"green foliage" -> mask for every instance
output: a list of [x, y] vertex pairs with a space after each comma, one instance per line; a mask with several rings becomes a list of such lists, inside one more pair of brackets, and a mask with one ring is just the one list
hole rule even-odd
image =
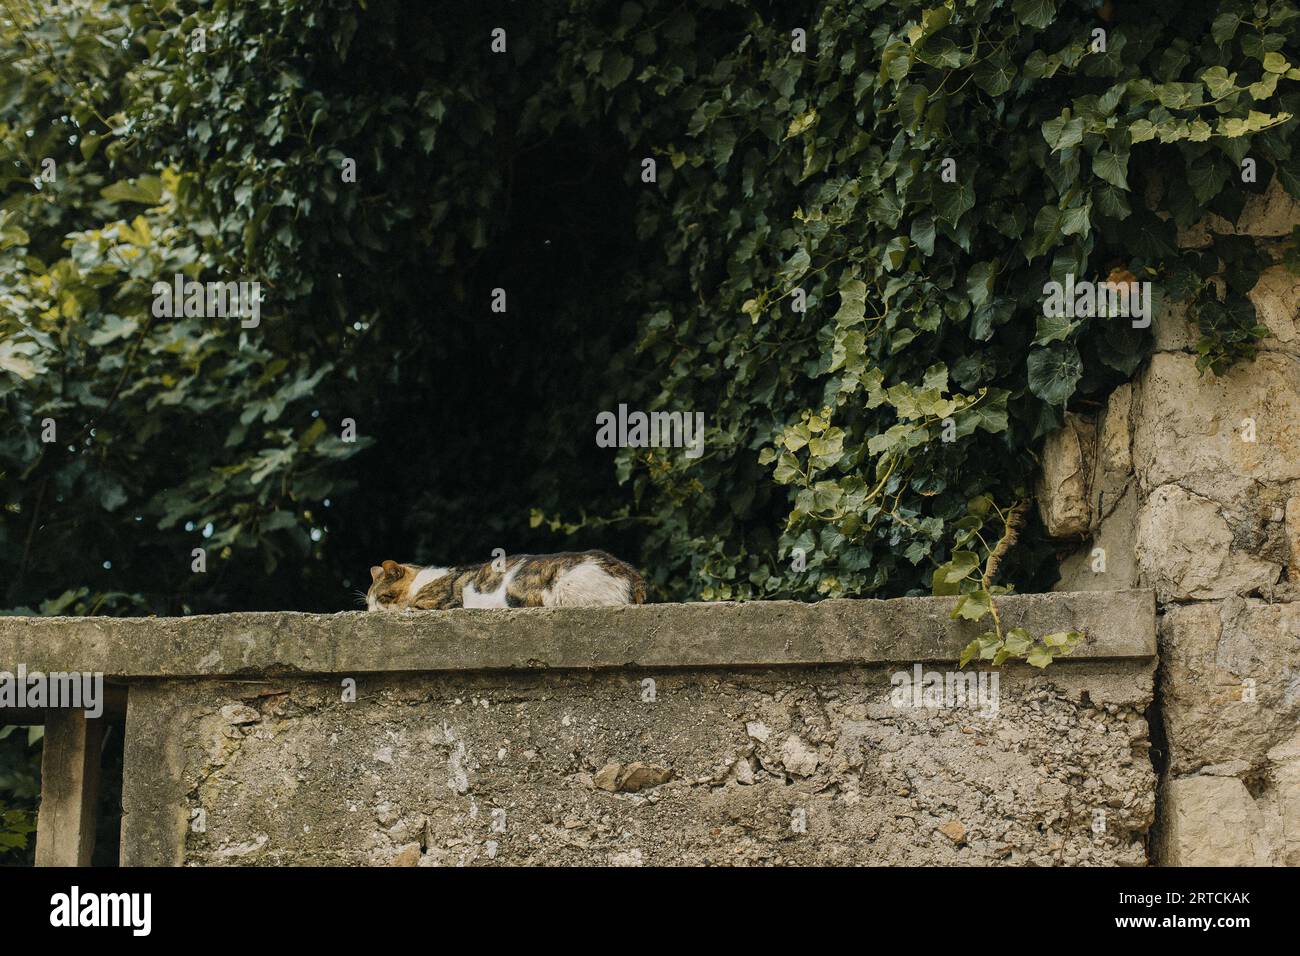
[[[585, 186], [556, 186], [550, 178], [573, 177], [569, 155], [496, 168], [482, 155], [498, 126], [488, 104], [518, 102], [524, 88], [464, 63], [465, 43], [440, 32], [438, 10], [382, 6], [367, 13], [349, 2], [226, 6], [100, 2], [60, 5], [38, 20], [23, 5], [0, 8], [0, 246], [0, 577], [9, 607], [83, 613], [181, 613], [255, 607], [347, 608], [370, 563], [383, 557], [463, 562], [501, 545], [513, 550], [546, 547], [551, 535], [528, 527], [528, 506], [618, 508], [611, 468], [589, 441], [590, 406], [531, 400], [563, 383], [586, 401], [619, 372], [633, 320], [609, 322], [615, 289], [590, 267], [619, 242], [577, 242], [587, 220], [544, 205]], [[152, 283], [179, 273], [198, 279], [257, 279], [267, 294], [259, 329], [243, 331], [236, 322], [152, 316]], [[540, 261], [541, 228], [572, 270], [568, 286], [550, 291], [558, 260]], [[510, 317], [488, 316], [486, 292], [499, 284], [512, 290]], [[516, 255], [499, 240], [511, 206], [519, 220], [510, 237], [529, 246]], [[361, 165], [360, 184], [341, 184], [343, 149]], [[191, 573], [194, 547], [208, 549], [208, 574]], [[358, 442], [340, 440], [344, 418], [357, 421]], [[58, 443], [39, 441], [45, 419], [56, 422]], [[42, 182], [43, 160], [56, 160], [57, 178]], [[612, 292], [569, 296], [591, 282]], [[205, 53], [192, 40], [199, 27], [209, 30]], [[446, 113], [443, 154], [431, 155]], [[395, 53], [409, 46], [414, 70]]]
[[43, 726], [0, 726], [0, 865], [31, 865], [34, 859], [34, 841], [32, 837], [36, 827], [36, 813], [40, 791], [39, 778], [41, 749], [39, 744], [43, 737]]
[[19, 809], [0, 810], [0, 856], [17, 851], [25, 851], [31, 834], [35, 832], [36, 826], [34, 814], [30, 811]]
[[1023, 659], [1033, 666], [1044, 668], [1056, 657], [1069, 655], [1083, 639], [1083, 634], [1073, 631], [1051, 633], [1035, 639], [1023, 626], [1004, 630], [994, 595], [1010, 593], [1012, 587], [993, 584], [1002, 558], [1015, 543], [1028, 503], [1024, 502], [1004, 511], [986, 494], [968, 502], [966, 515], [957, 523], [953, 550], [948, 561], [936, 568], [932, 577], [932, 589], [935, 596], [957, 596], [951, 615], [952, 620], [982, 621], [987, 615], [994, 629], [982, 633], [964, 648], [959, 658], [959, 666], [963, 667], [973, 659], [988, 661], [995, 667], [1012, 658]]
[[[640, 214], [667, 235], [667, 263], [691, 278], [648, 307], [639, 350], [661, 374], [649, 400], [663, 406], [708, 409], [710, 453], [699, 463], [629, 449], [619, 462], [640, 500], [665, 518], [648, 536], [652, 567], [681, 594], [746, 598], [924, 592], [950, 554], [950, 540], [972, 497], [1021, 500], [1035, 465], [1031, 452], [1072, 400], [1097, 398], [1136, 370], [1149, 346], [1148, 335], [1120, 319], [1043, 320], [1042, 286], [1067, 274], [1101, 280], [1118, 264], [1172, 297], [1193, 297], [1211, 369], [1247, 357], [1262, 332], [1243, 293], [1259, 263], [1239, 269], [1228, 306], [1217, 311], [1207, 295], [1234, 260], [1179, 251], [1173, 234], [1212, 210], [1234, 220], [1245, 196], [1237, 165], [1247, 153], [1292, 189], [1297, 11], [1293, 4], [1149, 4], [1106, 27], [1106, 52], [1091, 50], [1092, 30], [1105, 24], [1084, 4], [980, 3], [819, 4], [809, 17], [809, 55], [791, 52], [788, 28], [797, 17], [754, 18], [732, 34], [710, 23], [707, 35], [736, 41], [718, 57], [667, 71], [661, 43], [623, 100], [645, 104], [649, 85], [661, 100], [692, 112], [684, 132], [668, 123], [657, 139], [672, 165]], [[937, 422], [948, 413], [956, 416], [957, 441], [937, 441]], [[756, 447], [775, 490], [746, 462]], [[796, 287], [807, 295], [807, 313], [790, 308]], [[795, 548], [807, 555], [807, 571], [788, 565]], [[1225, 10], [1238, 15], [1229, 35]]]
[[[1212, 211], [1230, 221], [1272, 177], [1300, 196], [1300, 156], [1293, 155], [1300, 10], [1288, 0], [1146, 3], [1105, 24], [1088, 3], [1047, 0], [851, 0], [795, 5], [578, 0], [536, 5], [272, 0], [60, 5], [40, 19], [0, 7], [0, 14], [0, 338], [0, 572], [10, 606], [36, 607], [69, 590], [96, 611], [344, 606], [340, 581], [362, 584], [365, 566], [385, 556], [444, 561], [564, 543], [635, 549], [660, 598], [745, 599], [901, 594], [970, 587], [990, 550], [963, 533], [971, 501], [1023, 502], [1036, 468], [1034, 450], [1072, 402], [1098, 399], [1139, 367], [1150, 337], [1121, 318], [1044, 319], [1043, 284], [1126, 268], [1166, 300], [1191, 299], [1208, 371], [1249, 357], [1262, 332], [1246, 294], [1266, 259], [1232, 235], [1197, 253], [1178, 249], [1175, 234]], [[197, 278], [258, 278], [268, 291], [261, 328], [150, 316], [150, 283], [178, 271]], [[613, 460], [592, 446], [594, 414], [616, 406], [705, 413], [705, 455], [625, 448]], [[1039, 660], [1064, 645], [995, 630], [993, 651]], [[1025, 566], [1043, 573], [1043, 545], [1025, 528]], [[189, 549], [209, 547], [215, 573], [191, 575]], [[59, 180], [34, 188], [45, 156], [58, 160]], [[37, 441], [44, 417], [60, 422], [58, 445]], [[509, 313], [488, 312], [493, 288], [510, 290]], [[509, 52], [489, 53], [490, 29], [505, 25]], [[341, 418], [357, 419], [362, 442], [338, 440]], [[1258, 185], [1241, 183], [1240, 161], [1258, 160]], [[656, 182], [641, 181], [643, 159], [657, 160]], [[793, 28], [807, 30], [807, 52], [792, 50]], [[342, 182], [344, 160], [357, 161], [358, 182]]]

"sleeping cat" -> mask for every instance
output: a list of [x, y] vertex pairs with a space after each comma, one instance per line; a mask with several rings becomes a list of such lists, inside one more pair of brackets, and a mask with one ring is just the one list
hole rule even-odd
[[[494, 562], [450, 568], [424, 567], [387, 560], [370, 569], [372, 584], [366, 597], [368, 611], [397, 611], [425, 609], [533, 607], [583, 607], [641, 604], [646, 600], [644, 582], [637, 570], [603, 551], [541, 555], [519, 555]], [[504, 570], [494, 570], [495, 563]]]

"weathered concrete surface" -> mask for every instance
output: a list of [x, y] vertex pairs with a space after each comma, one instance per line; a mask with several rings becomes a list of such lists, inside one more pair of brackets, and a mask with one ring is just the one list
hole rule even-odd
[[178, 732], [187, 709], [184, 699], [156, 683], [144, 683], [132, 687], [129, 694], [123, 761], [122, 821], [121, 826], [121, 864], [125, 866], [178, 866], [184, 862], [184, 836], [189, 820], [189, 813], [180, 784], [184, 770], [183, 736]]
[[[161, 811], [159, 828], [123, 827], [129, 861], [221, 865], [366, 864], [388, 865], [969, 864], [1145, 864], [1144, 838], [1154, 813], [1154, 779], [1143, 714], [1151, 695], [1151, 661], [1087, 663], [1056, 662], [1045, 673], [1022, 667], [1003, 670], [996, 716], [967, 709], [897, 706], [890, 700], [892, 668], [851, 666], [746, 670], [531, 672], [362, 677], [349, 704], [337, 680], [163, 681], [149, 691], [176, 704], [165, 734], [151, 722], [128, 730], [127, 786], [175, 794], [183, 813]], [[201, 822], [181, 838], [175, 824], [182, 816]]]
[[1068, 628], [1085, 632], [1086, 643], [1043, 673], [1025, 666], [1004, 668], [978, 701], [893, 698], [895, 679], [919, 669], [951, 677], [954, 658], [979, 627], [949, 619], [949, 599], [648, 606], [631, 608], [318, 615], [242, 614], [180, 619], [0, 619], [0, 666], [22, 662], [31, 670], [103, 670], [129, 684], [123, 788], [122, 861], [129, 865], [234, 864], [954, 864], [1142, 864], [1156, 796], [1144, 714], [1152, 699], [1155, 641], [1153, 593], [1015, 595], [998, 599], [1003, 622], [1039, 634]]
[[[743, 666], [953, 660], [983, 626], [949, 619], [952, 598], [906, 598], [891, 600], [829, 600], [814, 604], [782, 601], [748, 603], [653, 605], [608, 608], [427, 611], [407, 615], [263, 613], [149, 619], [0, 617], [0, 666], [22, 662], [31, 670], [101, 671], [113, 677], [217, 676], [256, 673], [363, 673], [492, 669]], [[1061, 593], [1010, 596], [998, 599], [1005, 626], [1030, 625], [1040, 633], [1074, 628], [1087, 634], [1075, 658], [1145, 657], [1154, 655], [1154, 599], [1148, 591], [1103, 596]]]

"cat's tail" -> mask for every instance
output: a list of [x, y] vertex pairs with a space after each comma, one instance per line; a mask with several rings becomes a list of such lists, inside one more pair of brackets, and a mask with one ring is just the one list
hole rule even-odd
[[633, 581], [630, 590], [631, 604], [644, 604], [646, 601], [646, 589], [643, 579], [638, 575]]

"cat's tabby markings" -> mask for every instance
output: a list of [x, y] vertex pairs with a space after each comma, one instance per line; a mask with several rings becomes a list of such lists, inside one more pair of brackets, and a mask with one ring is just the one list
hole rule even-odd
[[466, 608], [549, 607], [587, 607], [640, 604], [646, 600], [643, 577], [632, 567], [602, 551], [543, 555], [519, 555], [502, 560], [504, 571], [493, 570], [494, 562], [449, 568], [424, 567], [387, 560], [370, 569], [372, 584], [367, 595], [368, 610], [389, 611]]

